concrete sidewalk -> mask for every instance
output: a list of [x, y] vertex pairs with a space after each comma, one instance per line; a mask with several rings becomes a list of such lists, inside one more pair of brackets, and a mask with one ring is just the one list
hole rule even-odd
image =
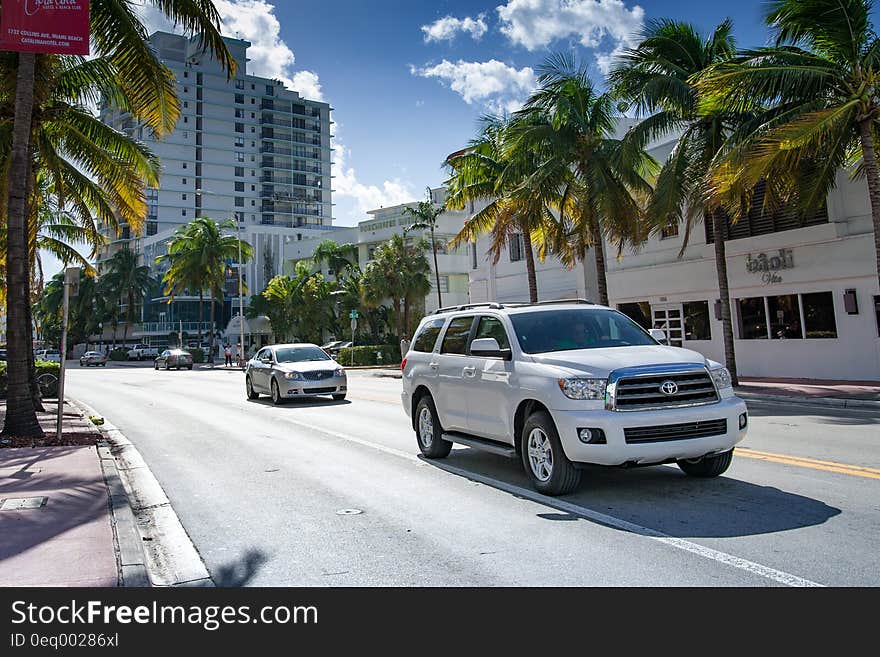
[[840, 381], [833, 380], [781, 379], [741, 377], [740, 384], [737, 388], [737, 394], [746, 399], [784, 401], [847, 408], [880, 409], [880, 382]]
[[[98, 446], [103, 437], [92, 424], [73, 406], [66, 403], [61, 441], [55, 442], [55, 420], [58, 404], [44, 401], [46, 412], [37, 414], [47, 437], [41, 441], [7, 438], [0, 439], [0, 586], [84, 586], [115, 587], [122, 583], [110, 498]], [[0, 399], [0, 422], [5, 417], [6, 401]]]

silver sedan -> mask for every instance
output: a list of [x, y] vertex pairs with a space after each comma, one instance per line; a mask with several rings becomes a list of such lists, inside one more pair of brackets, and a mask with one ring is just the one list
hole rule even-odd
[[347, 377], [344, 369], [317, 345], [305, 343], [273, 345], [263, 348], [246, 364], [246, 391], [248, 399], [256, 399], [262, 394], [269, 394], [274, 404], [280, 404], [289, 399], [322, 395], [332, 395], [333, 399], [339, 401], [345, 399], [347, 388]]

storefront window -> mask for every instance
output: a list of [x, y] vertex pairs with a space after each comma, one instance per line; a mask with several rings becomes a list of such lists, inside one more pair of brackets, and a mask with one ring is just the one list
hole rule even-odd
[[831, 292], [819, 292], [801, 295], [804, 311], [804, 319], [806, 331], [806, 337], [810, 339], [837, 338], [836, 322], [834, 309], [833, 296]]
[[618, 304], [617, 309], [642, 327], [647, 330], [652, 328], [651, 317], [651, 308], [649, 302], [646, 301], [642, 302], [638, 302]]
[[738, 299], [738, 310], [740, 339], [746, 340], [761, 339], [767, 339], [767, 324], [765, 306], [763, 297]]
[[767, 298], [768, 303], [770, 327], [770, 335], [772, 339], [803, 339], [803, 334], [801, 325], [799, 304], [797, 295], [781, 295]]
[[685, 302], [683, 306], [685, 322], [685, 340], [711, 340], [711, 334], [708, 301], [696, 301], [694, 302]]

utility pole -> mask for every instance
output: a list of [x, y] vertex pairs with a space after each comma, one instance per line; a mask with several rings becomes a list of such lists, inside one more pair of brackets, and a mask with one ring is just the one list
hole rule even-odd
[[243, 303], [242, 267], [241, 246], [240, 222], [236, 216], [235, 220], [237, 233], [238, 249], [238, 285], [239, 299], [240, 331], [240, 349], [241, 367], [244, 369], [245, 360], [244, 355], [244, 326]]
[[57, 417], [56, 440], [60, 442], [62, 434], [62, 423], [64, 399], [64, 389], [67, 352], [68, 321], [69, 315], [69, 296], [78, 296], [78, 289], [80, 273], [80, 267], [67, 267], [65, 271], [63, 290], [63, 303], [62, 336], [60, 348], [60, 364], [57, 394], [58, 398]]

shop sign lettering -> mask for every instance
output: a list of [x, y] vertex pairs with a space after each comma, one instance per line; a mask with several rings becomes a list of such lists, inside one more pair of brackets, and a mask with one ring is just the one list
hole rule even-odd
[[747, 254], [746, 259], [746, 269], [748, 273], [756, 273], [761, 275], [761, 279], [764, 284], [771, 284], [783, 281], [780, 271], [794, 268], [793, 252], [789, 249], [779, 249], [775, 254], [760, 253], [756, 255]]

